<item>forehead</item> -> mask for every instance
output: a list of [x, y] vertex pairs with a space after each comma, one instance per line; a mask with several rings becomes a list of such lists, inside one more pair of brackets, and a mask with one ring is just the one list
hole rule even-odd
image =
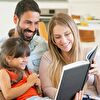
[[28, 20], [33, 21], [31, 22], [35, 21], [39, 21], [40, 17], [40, 14], [38, 12], [28, 11], [26, 12], [22, 15], [20, 19], [21, 21]]
[[56, 34], [58, 34], [66, 32], [71, 32], [71, 29], [66, 25], [55, 25], [54, 30], [53, 28], [53, 33]]

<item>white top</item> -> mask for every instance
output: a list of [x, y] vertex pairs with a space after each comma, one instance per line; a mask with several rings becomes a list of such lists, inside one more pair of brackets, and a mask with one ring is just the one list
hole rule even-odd
[[[45, 89], [46, 90], [44, 90], [47, 95], [47, 96], [52, 97], [54, 97], [56, 93], [56, 90], [58, 89], [53, 89], [50, 78], [49, 77], [48, 82], [47, 80], [45, 84], [45, 78], [48, 78], [48, 76], [46, 76], [48, 67], [51, 63], [52, 61], [51, 57], [49, 52], [47, 52], [49, 51], [45, 52], [42, 58], [42, 60], [40, 66], [40, 70], [44, 70], [44, 71], [40, 71], [40, 78], [45, 86], [46, 83]], [[96, 90], [93, 84], [94, 80], [94, 76], [92, 75], [93, 76], [89, 75], [89, 79], [87, 83], [87, 87], [88, 86], [85, 92], [85, 93], [89, 94], [89, 95], [94, 97], [94, 96], [98, 97], [97, 96]], [[46, 74], [43, 74], [44, 72], [45, 71]], [[49, 82], [49, 87], [48, 85]], [[45, 65], [47, 66], [44, 66]]]

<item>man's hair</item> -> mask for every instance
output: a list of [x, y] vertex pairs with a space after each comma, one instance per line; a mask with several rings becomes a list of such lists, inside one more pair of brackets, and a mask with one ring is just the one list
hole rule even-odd
[[31, 11], [41, 13], [41, 11], [37, 3], [33, 0], [21, 0], [17, 5], [15, 9], [15, 13], [14, 14], [18, 16], [19, 19], [20, 17], [23, 13], [24, 13], [28, 11]]

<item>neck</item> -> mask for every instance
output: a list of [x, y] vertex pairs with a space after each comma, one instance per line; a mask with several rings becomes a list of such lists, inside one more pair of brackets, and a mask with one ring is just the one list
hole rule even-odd
[[71, 61], [71, 57], [68, 53], [64, 52], [62, 52], [62, 56], [64, 57], [65, 61], [71, 62], [69, 61]]
[[19, 35], [16, 28], [15, 29], [14, 37], [19, 37]]

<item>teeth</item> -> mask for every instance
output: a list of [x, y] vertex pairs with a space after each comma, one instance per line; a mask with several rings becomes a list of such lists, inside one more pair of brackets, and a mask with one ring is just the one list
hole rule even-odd
[[22, 66], [26, 66], [28, 64], [21, 64]]

